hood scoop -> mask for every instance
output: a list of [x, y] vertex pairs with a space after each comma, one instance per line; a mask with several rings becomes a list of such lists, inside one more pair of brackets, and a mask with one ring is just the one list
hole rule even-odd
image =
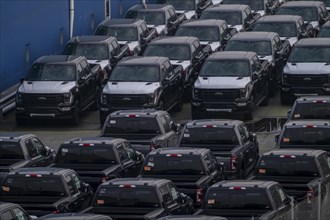
[[33, 82], [32, 81], [28, 81], [27, 84], [33, 84]]
[[110, 83], [113, 85], [117, 85], [119, 83], [115, 82]]
[[151, 85], [152, 83], [153, 82], [148, 82], [144, 85]]
[[68, 83], [68, 81], [63, 81], [61, 84], [63, 85]]
[[241, 76], [239, 77], [235, 80], [240, 80], [244, 78]]
[[208, 79], [208, 77], [204, 77], [201, 79], [206, 80]]

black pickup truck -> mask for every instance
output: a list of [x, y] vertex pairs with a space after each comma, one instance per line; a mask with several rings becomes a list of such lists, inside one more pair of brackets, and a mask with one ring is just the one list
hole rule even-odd
[[160, 4], [139, 4], [135, 5], [128, 9], [124, 17], [124, 18], [135, 19], [139, 19], [144, 20], [147, 24], [149, 28], [155, 28], [158, 36], [173, 35], [179, 26], [188, 18], [183, 14], [177, 15], [175, 10], [172, 5]]
[[[275, 150], [265, 153], [261, 156], [255, 169], [254, 175], [250, 179], [265, 180], [270, 180], [279, 182], [287, 193], [288, 195], [293, 196], [297, 199], [297, 201], [306, 199], [309, 203], [313, 197], [320, 195], [324, 197], [330, 189], [330, 159], [325, 151], [308, 149], [278, 149], [280, 150]], [[321, 183], [321, 192], [318, 191], [318, 184]]]
[[17, 203], [21, 205], [30, 215], [40, 216], [52, 213], [78, 212], [88, 207], [92, 200], [93, 193], [91, 187], [87, 184], [81, 181], [78, 175], [73, 170], [67, 169], [43, 167], [36, 168], [22, 168], [16, 171], [13, 171], [6, 176], [2, 183], [0, 193], [1, 201]]
[[225, 179], [225, 170], [217, 161], [215, 157], [209, 149], [201, 148], [188, 148], [176, 147], [174, 148], [158, 149], [149, 153], [147, 156], [139, 177], [148, 178], [159, 178], [171, 180], [179, 190], [192, 198], [195, 206], [200, 206], [204, 195], [207, 189], [214, 183]]
[[215, 156], [219, 163], [225, 167], [226, 173], [228, 178], [243, 178], [253, 171], [254, 168], [259, 156], [259, 146], [255, 134], [251, 133], [243, 121], [234, 120], [214, 119], [215, 120], [206, 119], [204, 120], [195, 120], [187, 123], [184, 127], [182, 132], [179, 146], [183, 147], [206, 148], [210, 149]]
[[17, 204], [11, 203], [0, 202], [0, 219], [3, 220], [28, 220], [37, 219], [37, 217], [28, 215], [28, 214], [21, 206]]
[[183, 193], [179, 192], [174, 184], [170, 180], [146, 178], [117, 178], [100, 185], [94, 197], [92, 206], [82, 211], [82, 213], [90, 213], [107, 215], [116, 220], [130, 220], [128, 219], [137, 220], [141, 219], [150, 220], [155, 220], [162, 217], [174, 214], [192, 214], [194, 211], [193, 203], [191, 198]]
[[130, 144], [130, 143], [123, 139], [119, 138], [85, 137], [87, 138], [77, 138], [60, 145], [55, 163], [52, 165], [55, 167], [67, 168], [75, 170], [83, 181], [90, 184], [95, 192], [99, 184], [100, 184], [114, 178], [123, 177], [135, 177], [138, 175], [145, 157], [140, 153], [135, 151]]
[[108, 116], [102, 128], [101, 135], [103, 137], [111, 137], [124, 138], [130, 142], [134, 149], [146, 155], [151, 151], [157, 148], [166, 147], [172, 147], [176, 146], [178, 141], [181, 130], [181, 125], [175, 124], [171, 116], [166, 111], [144, 109], [146, 110], [125, 110], [114, 112]]
[[200, 214], [222, 216], [232, 220], [243, 220], [258, 219], [263, 220], [282, 219], [283, 216], [289, 216], [290, 212], [290, 199], [281, 186], [281, 185], [273, 181], [260, 181], [242, 180], [238, 181], [232, 180], [234, 181], [222, 181], [211, 186], [207, 192], [203, 203], [201, 209], [194, 214], [202, 215]]
[[94, 35], [99, 35], [112, 36], [117, 38], [119, 44], [123, 46], [127, 44], [129, 48], [129, 55], [140, 55], [144, 50], [146, 46], [152, 39], [156, 37], [156, 28], [148, 28], [146, 23], [144, 20], [128, 19], [111, 19], [107, 18], [102, 22], [99, 25]]
[[129, 48], [127, 44], [121, 46], [115, 37], [103, 36], [77, 36], [70, 39], [65, 48], [63, 54], [66, 55], [84, 56], [92, 68], [96, 64], [100, 65], [102, 70], [100, 78], [103, 81], [108, 78], [110, 74], [112, 69], [121, 59], [129, 54]]
[[52, 163], [53, 163], [56, 155], [56, 152], [50, 148], [44, 145], [35, 135], [31, 134], [9, 133], [1, 132], [0, 137], [0, 184], [5, 176], [11, 171], [16, 170], [20, 168], [27, 167], [38, 167], [47, 166]]
[[17, 124], [22, 124], [31, 119], [64, 119], [69, 120], [73, 124], [79, 124], [81, 111], [91, 108], [97, 111], [99, 96], [101, 89], [101, 81], [99, 78], [101, 69], [99, 64], [91, 68], [85, 57], [79, 56], [55, 55], [50, 56], [44, 56], [35, 61], [31, 68], [27, 77], [21, 79], [21, 84], [16, 93], [16, 120]]

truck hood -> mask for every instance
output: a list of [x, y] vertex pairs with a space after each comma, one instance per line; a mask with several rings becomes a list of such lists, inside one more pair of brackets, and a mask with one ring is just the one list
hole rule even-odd
[[220, 89], [236, 89], [245, 88], [247, 84], [251, 81], [250, 77], [245, 77], [241, 78], [237, 77], [198, 77], [198, 78], [195, 82], [194, 87], [197, 88], [201, 88]]
[[296, 37], [281, 37], [279, 38], [283, 41], [284, 40], [288, 40], [290, 44], [291, 48], [298, 40], [298, 38]]
[[176, 10], [176, 13], [179, 14], [185, 14], [186, 18], [189, 19], [193, 18], [197, 15], [196, 14], [194, 10]]
[[201, 45], [205, 46], [206, 45], [210, 45], [212, 52], [216, 51], [221, 45], [220, 46], [220, 42], [205, 41], [201, 41], [201, 43], [200, 41]]
[[166, 27], [165, 25], [147, 25], [148, 28], [155, 28], [156, 31], [159, 36], [164, 30], [165, 34], [167, 34]]
[[243, 26], [241, 25], [232, 25], [228, 24], [229, 27], [232, 28], [237, 28], [235, 29], [239, 32], [243, 31]]
[[213, 4], [214, 5], [222, 3], [223, 0], [211, 0]]
[[19, 87], [18, 92], [29, 93], [53, 93], [51, 94], [65, 93], [69, 92], [76, 84], [76, 82], [74, 81], [24, 81], [22, 85]]
[[294, 65], [291, 63], [287, 63], [284, 68], [283, 72], [285, 73], [298, 74], [330, 74], [330, 67], [329, 63], [314, 63], [310, 62], [312, 63], [293, 63], [296, 65]]
[[87, 60], [89, 64], [99, 64], [103, 70], [106, 66], [110, 65], [109, 64], [109, 60]]
[[147, 94], [154, 93], [156, 89], [160, 87], [160, 83], [158, 82], [112, 82], [108, 82], [105, 87], [104, 86], [103, 92], [109, 94]]
[[117, 42], [121, 45], [123, 45], [127, 44], [129, 48], [130, 51], [134, 51], [135, 48], [139, 46], [139, 42], [137, 41], [129, 41], [131, 42], [127, 41], [119, 41]]
[[184, 70], [190, 66], [191, 64], [190, 60], [170, 60], [170, 63], [173, 65], [179, 65], [183, 67], [183, 71]]

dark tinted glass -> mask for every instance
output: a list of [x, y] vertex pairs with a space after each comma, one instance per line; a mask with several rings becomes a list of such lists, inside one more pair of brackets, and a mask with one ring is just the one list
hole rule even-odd
[[75, 80], [76, 77], [75, 72], [75, 67], [72, 65], [51, 64], [50, 64], [46, 64], [42, 65], [34, 65], [30, 71], [27, 80], [32, 81], [71, 81]]
[[249, 5], [252, 10], [264, 10], [264, 0], [223, 0], [222, 4], [238, 4]]
[[280, 37], [296, 37], [297, 35], [297, 31], [295, 23], [291, 22], [286, 23], [282, 22], [271, 22], [267, 23], [265, 22], [261, 22], [254, 25], [253, 31], [257, 31], [274, 32], [278, 33]]
[[132, 82], [156, 82], [160, 80], [160, 77], [159, 68], [155, 66], [147, 65], [117, 65], [111, 74], [109, 80], [110, 81], [121, 82], [119, 81]]
[[165, 0], [164, 3], [166, 3], [170, 5], [174, 5], [172, 6], [177, 10], [195, 10], [196, 8], [195, 0]]
[[106, 126], [106, 133], [110, 135], [113, 134], [135, 134], [133, 133], [140, 134], [160, 134], [160, 130], [159, 126], [157, 122], [154, 118], [149, 118], [129, 117], [121, 118], [110, 118]]
[[143, 55], [144, 56], [156, 56], [167, 57], [171, 60], [189, 60], [191, 56], [190, 52], [190, 48], [189, 45], [169, 44], [160, 44], [158, 45], [148, 45]]
[[267, 195], [264, 191], [256, 189], [247, 188], [235, 189], [230, 189], [226, 187], [219, 189], [211, 189], [204, 201], [204, 205], [205, 209], [220, 209], [229, 210], [227, 209], [233, 210], [237, 209], [237, 210], [241, 209], [252, 210], [269, 210], [272, 208]]
[[225, 76], [234, 77], [245, 77], [250, 76], [250, 66], [248, 61], [243, 60], [210, 60], [205, 62], [199, 74], [199, 76], [206, 76], [213, 77], [211, 76], [218, 77], [227, 77]]
[[[319, 175], [314, 159], [310, 157], [308, 157], [284, 158], [285, 156], [283, 154], [283, 158], [279, 156], [274, 157], [266, 156], [262, 158], [259, 166], [256, 171], [256, 176], [279, 176], [302, 177], [318, 177]], [[290, 155], [287, 156], [290, 157]]]
[[77, 44], [74, 52], [72, 55], [80, 56], [84, 56], [89, 60], [107, 60], [109, 57], [109, 53], [108, 46], [105, 44]]
[[217, 19], [224, 20], [230, 25], [241, 25], [242, 23], [242, 13], [238, 11], [233, 11], [229, 12], [223, 11], [217, 12], [219, 11], [207, 11], [203, 12], [200, 18], [201, 19]]
[[143, 176], [144, 175], [199, 175], [204, 175], [205, 171], [204, 167], [199, 156], [188, 156], [190, 157], [185, 156], [163, 155], [162, 156], [152, 155], [147, 158], [147, 162], [142, 171]]
[[291, 52], [289, 59], [289, 62], [330, 62], [330, 47], [322, 47], [318, 46], [320, 47], [294, 47]]
[[100, 146], [77, 147], [71, 147], [73, 146], [67, 147], [63, 146], [58, 153], [56, 159], [56, 163], [61, 164], [107, 164], [107, 165], [111, 164], [115, 164], [117, 163], [116, 158], [111, 147], [105, 146], [104, 147]]
[[55, 176], [33, 177], [26, 177], [22, 175], [16, 176], [10, 176], [6, 177], [3, 182], [2, 187], [1, 194], [4, 196], [19, 196], [23, 197], [30, 196], [49, 196], [64, 197], [67, 195], [62, 182], [59, 176]]
[[111, 36], [116, 37], [117, 40], [120, 41], [137, 41], [138, 39], [138, 37], [137, 28], [123, 27], [109, 27], [106, 34], [107, 36]]
[[279, 7], [278, 12], [277, 10], [276, 14], [281, 15], [298, 15], [302, 17], [306, 21], [318, 21], [318, 15], [317, 8], [315, 7]]
[[155, 208], [160, 207], [159, 200], [155, 192], [152, 188], [147, 189], [143, 189], [135, 187], [130, 188], [115, 186], [117, 187], [102, 187], [96, 196], [95, 205], [96, 209], [99, 207], [124, 207], [137, 208], [141, 207], [148, 208]]
[[219, 28], [215, 27], [180, 27], [177, 31], [175, 35], [178, 36], [189, 36], [196, 37], [201, 41], [220, 41], [220, 37]]
[[263, 41], [259, 40], [257, 41], [253, 41], [247, 40], [249, 41], [239, 40], [231, 40], [233, 41], [229, 41], [225, 49], [227, 51], [250, 51], [255, 52], [259, 55], [269, 56], [273, 54], [272, 53], [271, 41]]
[[330, 119], [330, 102], [321, 103], [323, 102], [319, 103], [300, 103], [296, 105], [292, 112], [292, 115], [291, 120], [293, 120], [298, 119], [296, 120], [303, 119]]
[[[7, 165], [5, 161], [2, 160], [9, 159], [24, 159], [24, 157], [21, 146], [18, 144], [20, 143], [2, 141], [0, 143], [0, 165]], [[9, 163], [8, 165], [10, 165]]]
[[330, 38], [330, 27], [326, 28], [321, 28], [321, 29], [318, 35], [319, 38]]
[[329, 145], [330, 147], [330, 129], [329, 127], [325, 128], [318, 127], [310, 128], [295, 128], [289, 127], [291, 128], [285, 128], [282, 138], [280, 141], [280, 145], [282, 146], [299, 145]]
[[149, 25], [165, 25], [165, 14], [161, 12], [151, 12], [139, 11], [138, 13], [137, 11], [136, 18], [139, 19], [143, 20]]

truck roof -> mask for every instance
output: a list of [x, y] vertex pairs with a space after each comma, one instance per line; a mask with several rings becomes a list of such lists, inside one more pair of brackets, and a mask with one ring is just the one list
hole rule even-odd
[[275, 37], [279, 35], [278, 34], [274, 32], [262, 32], [256, 31], [258, 32], [240, 32], [233, 36], [230, 40], [230, 41], [237, 40], [251, 40], [255, 41], [264, 40], [271, 40]]
[[258, 19], [257, 23], [270, 22], [291, 22], [289, 21], [298, 22], [299, 20], [303, 20], [304, 19], [300, 16], [296, 15], [267, 15], [269, 16], [264, 16]]
[[164, 63], [164, 62], [168, 60], [168, 58], [167, 57], [149, 56], [151, 57], [134, 56], [132, 57], [126, 57], [121, 60], [117, 65], [121, 65], [130, 64], [134, 65], [138, 64], [155, 65], [160, 65]]
[[210, 150], [206, 148], [199, 148], [181, 147], [171, 147], [169, 148], [159, 148], [155, 150], [150, 152], [149, 155], [187, 155], [201, 155], [206, 152], [209, 152]]
[[59, 219], [68, 220], [97, 220], [101, 219], [104, 220], [108, 220], [112, 219], [108, 216], [96, 214], [86, 213], [62, 213], [58, 214], [51, 214], [44, 216], [38, 218], [38, 220], [61, 220]]
[[144, 4], [146, 5], [140, 4], [136, 4], [138, 5], [135, 5], [129, 8], [127, 11], [164, 11], [168, 9], [169, 8], [173, 8], [173, 6], [172, 5], [164, 4]]
[[69, 141], [63, 143], [62, 145], [72, 145], [89, 144], [96, 144], [109, 145], [113, 145], [117, 143], [120, 143], [126, 140], [121, 138], [103, 137], [84, 137], [82, 138], [76, 138]]
[[133, 115], [138, 115], [138, 117], [151, 117], [149, 118], [156, 117], [158, 115], [162, 114], [167, 113], [166, 111], [151, 109], [139, 109], [135, 110], [121, 110], [111, 113], [111, 117], [129, 117]]
[[300, 103], [320, 103], [318, 102], [330, 103], [330, 96], [300, 96], [302, 97], [298, 97], [295, 102]]
[[85, 59], [85, 58], [81, 56], [63, 55], [52, 55], [48, 56], [43, 56], [36, 60], [35, 63], [69, 63], [76, 63], [80, 61], [81, 59]]
[[287, 1], [289, 2], [285, 2], [282, 6], [281, 4], [280, 8], [285, 7], [306, 7], [315, 6], [319, 6], [325, 3], [318, 1]]
[[251, 8], [247, 5], [239, 4], [223, 4], [219, 5], [215, 5], [211, 7], [206, 8], [204, 11], [242, 11], [247, 8]]
[[197, 27], [203, 26], [208, 27], [221, 26], [226, 23], [226, 21], [217, 19], [204, 19], [200, 20], [188, 20], [179, 26], [182, 27], [192, 27], [199, 26]]
[[227, 187], [243, 187], [260, 188], [268, 188], [278, 183], [274, 181], [253, 180], [232, 180], [226, 181], [226, 180], [214, 184], [210, 187], [212, 188]]
[[123, 27], [134, 27], [138, 26], [139, 23], [145, 23], [145, 21], [144, 20], [136, 19], [105, 19], [105, 20], [101, 22], [99, 26], [103, 26], [110, 27], [114, 26]]
[[326, 152], [322, 150], [304, 149], [292, 149], [286, 148], [288, 149], [278, 149], [267, 152], [262, 155], [263, 156], [273, 156], [273, 155], [277, 156], [286, 155], [303, 156], [314, 157], [324, 153], [326, 153]]
[[330, 120], [314, 119], [308, 119], [304, 120], [300, 120], [290, 121], [285, 124], [284, 127], [291, 127], [289, 128], [298, 127], [306, 128], [321, 127], [325, 127], [330, 128]]
[[216, 60], [225, 59], [242, 60], [249, 60], [258, 55], [254, 52], [246, 51], [222, 51], [220, 52], [216, 52], [211, 54], [207, 59], [208, 60]]
[[11, 171], [8, 175], [25, 175], [32, 174], [39, 175], [37, 174], [51, 176], [53, 175], [57, 175], [60, 176], [68, 172], [73, 170], [63, 168], [49, 167], [36, 167], [34, 168], [21, 168], [15, 171]]
[[170, 182], [170, 180], [164, 179], [146, 178], [117, 178], [112, 180], [111, 180], [102, 184], [101, 186], [114, 185], [112, 186], [128, 185], [143, 186], [147, 186], [154, 187], [161, 184]]
[[22, 139], [24, 139], [30, 137], [37, 137], [33, 134], [20, 133], [12, 132], [1, 132], [0, 137], [0, 141], [4, 141], [3, 140], [7, 141], [18, 142]]
[[186, 126], [188, 128], [200, 127], [204, 127], [207, 125], [216, 125], [217, 127], [219, 126], [221, 127], [232, 128], [236, 125], [241, 123], [242, 122], [238, 120], [220, 119], [202, 119], [198, 120], [194, 120], [187, 123]]
[[20, 207], [20, 205], [13, 203], [5, 202], [1, 202], [0, 200], [0, 210], [4, 210], [12, 207]]
[[115, 37], [107, 36], [103, 36], [91, 35], [89, 36], [77, 36], [72, 38], [69, 42], [70, 43], [77, 43], [75, 44], [82, 43], [108, 43], [113, 41], [117, 39]]
[[314, 46], [329, 47], [329, 38], [302, 38], [304, 39], [300, 39], [294, 46], [294, 47], [298, 47], [302, 46], [300, 47], [309, 46]]
[[163, 37], [160, 37], [156, 38], [149, 43], [149, 44], [153, 45], [151, 44], [187, 44], [189, 45], [193, 43], [194, 41], [198, 40], [198, 38], [189, 36], [167, 36]]

